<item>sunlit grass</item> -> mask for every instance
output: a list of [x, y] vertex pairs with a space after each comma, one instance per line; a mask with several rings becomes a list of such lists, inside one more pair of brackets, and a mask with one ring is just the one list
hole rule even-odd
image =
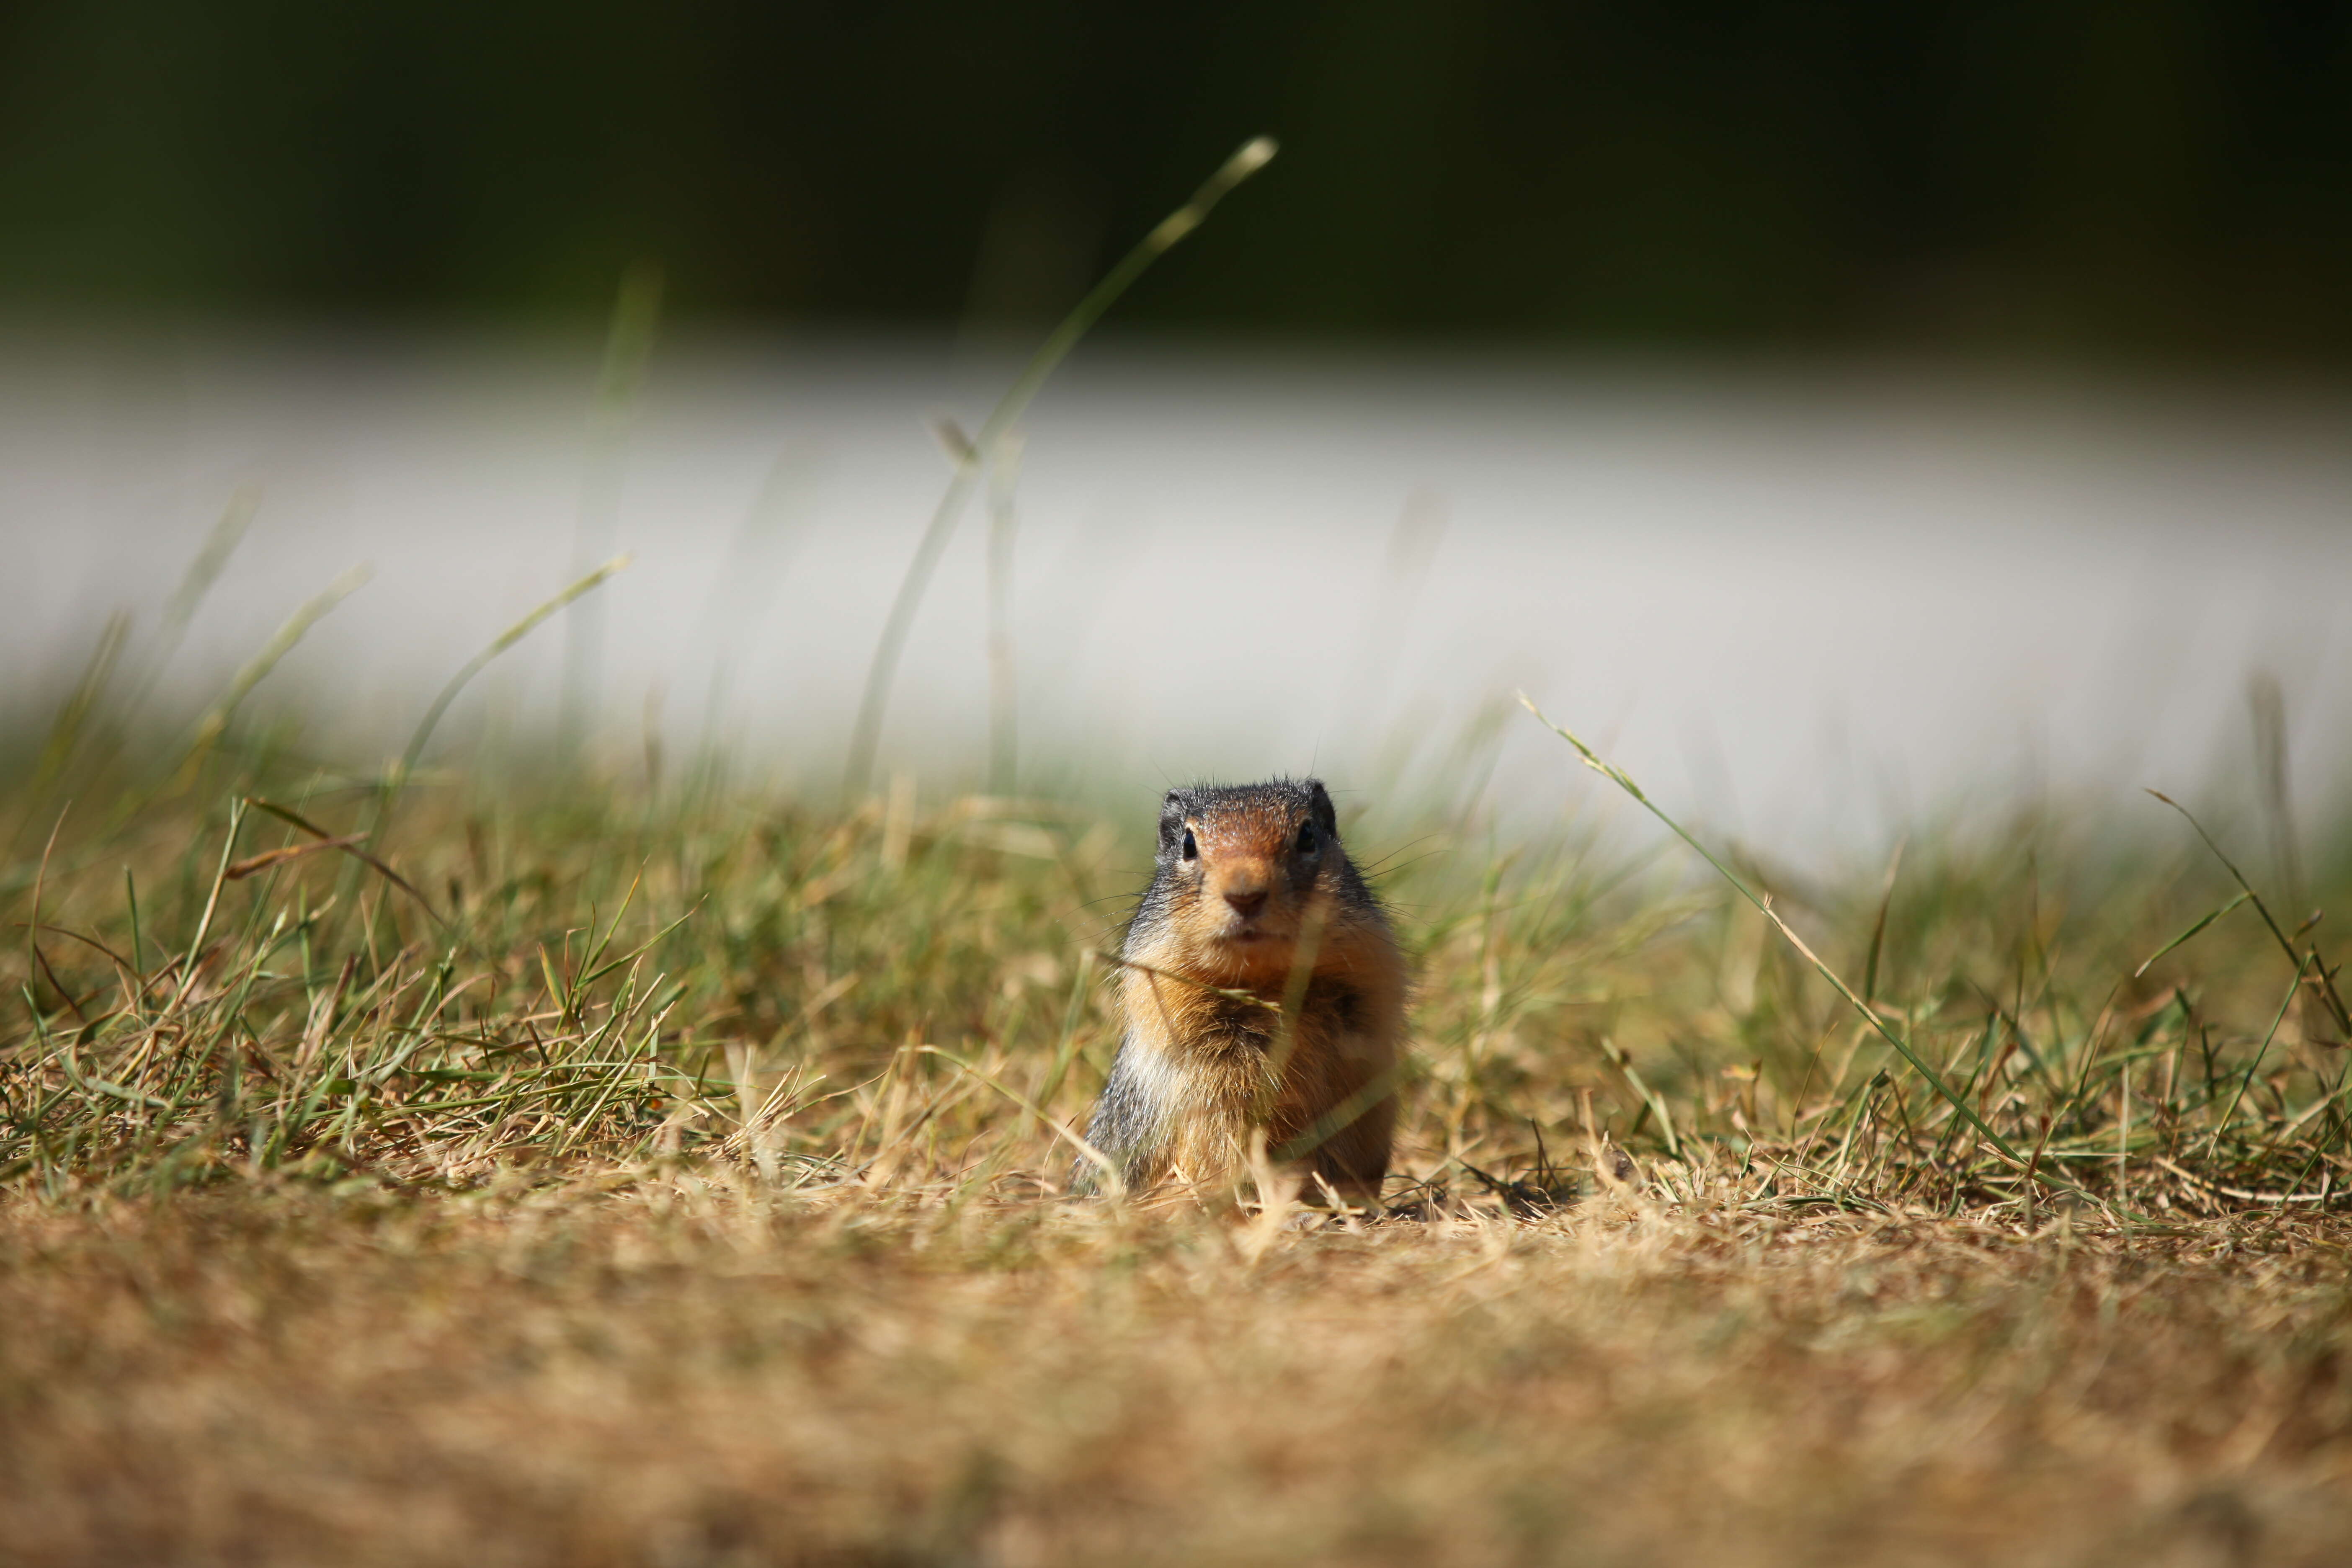
[[1395, 904], [1421, 978], [1391, 1216], [1318, 1217], [1251, 1187], [1232, 1206], [1065, 1199], [1071, 1143], [1116, 1044], [1098, 960], [1149, 863], [1150, 811], [900, 789], [856, 808], [811, 807], [694, 768], [668, 783], [421, 771], [373, 844], [382, 782], [339, 777], [233, 730], [191, 770], [129, 745], [16, 786], [0, 1069], [1, 1442], [0, 1518], [26, 1560], [943, 1561], [1816, 1561], [1831, 1547], [1877, 1561], [2063, 1560], [2186, 1542], [2215, 1561], [2319, 1561], [2347, 1539], [2341, 1227], [2343, 1058], [2316, 992], [2189, 827], [2128, 851], [2059, 819], [1950, 829], [1848, 883], [1726, 860], [1982, 1121], [1962, 1116], [1757, 911], [1700, 864], [1601, 823], [1610, 785], [1562, 763], [1563, 823], [1496, 852], [1483, 823], [1385, 809], [1344, 826]]
[[[33, 827], [9, 881], [17, 1002], [0, 1173], [22, 1191], [141, 1191], [282, 1174], [463, 1188], [494, 1171], [590, 1158], [629, 1169], [755, 1144], [800, 1172], [852, 1179], [888, 1146], [892, 1178], [961, 1195], [1049, 1183], [1113, 1044], [1098, 960], [1149, 858], [1139, 836], [1076, 805], [905, 792], [847, 812], [707, 789], [414, 788], [397, 823], [381, 818], [384, 792], [310, 779], [246, 755], [209, 767], [203, 788], [60, 804], [53, 838]], [[2132, 861], [2067, 845], [2056, 824], [1910, 848], [1879, 887], [1782, 889], [1763, 915], [1671, 858], [1570, 826], [1485, 864], [1453, 824], [1430, 822], [1386, 885], [1417, 953], [1416, 1059], [1402, 1148], [1413, 1194], [1527, 1188], [1533, 1164], [1588, 1170], [1596, 1138], [1624, 1145], [1664, 1192], [1730, 1167], [1784, 1199], [1974, 1214], [2023, 1225], [2055, 1200], [2118, 1226], [2263, 1201], [2324, 1205], [2345, 1159], [2341, 1057], [2311, 931], [2285, 934], [2195, 842]]]

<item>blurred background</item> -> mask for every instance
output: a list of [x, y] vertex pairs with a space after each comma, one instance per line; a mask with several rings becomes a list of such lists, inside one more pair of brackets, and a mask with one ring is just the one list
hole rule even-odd
[[[2136, 786], [2281, 792], [2326, 811], [2352, 764], [2343, 584], [2352, 581], [2352, 7], [2307, 0], [1596, 5], [1487, 0], [1230, 5], [270, 3], [29, 0], [0, 13], [0, 624], [17, 728], [36, 738], [115, 615], [173, 654], [163, 686], [194, 711], [307, 599], [357, 563], [374, 573], [254, 690], [251, 711], [302, 715], [320, 755], [382, 756], [451, 670], [589, 563], [626, 548], [635, 565], [497, 665], [452, 712], [443, 742], [572, 731], [582, 766], [640, 770], [715, 737], [806, 787], [835, 787], [877, 635], [952, 468], [937, 421], [976, 430], [1034, 344], [1108, 268], [1249, 136], [1276, 136], [1283, 153], [1137, 282], [1023, 419], [1021, 455], [978, 489], [921, 603], [879, 737], [876, 778], [911, 771], [926, 791], [1320, 768], [1335, 782], [1551, 810], [1566, 782], [1558, 747], [1496, 706], [1521, 687], [1698, 816], [1784, 848], [1872, 847], [1923, 815], [2034, 795], [2121, 803]], [[237, 546], [182, 635], [167, 605], [208, 537]], [[990, 536], [1005, 574], [992, 696]]]

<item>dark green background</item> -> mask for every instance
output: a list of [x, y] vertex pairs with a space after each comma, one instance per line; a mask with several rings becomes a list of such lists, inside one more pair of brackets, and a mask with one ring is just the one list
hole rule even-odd
[[1252, 132], [1280, 135], [1286, 155], [1129, 300], [1122, 321], [1304, 336], [1447, 334], [1532, 342], [1864, 347], [1949, 345], [2338, 361], [2352, 357], [2352, 7], [2299, 0], [1766, 0], [1746, 5], [1471, 0], [1176, 5], [1038, 0], [987, 5], [215, 0], [45, 0], [0, 18], [0, 300], [14, 308], [383, 318], [585, 318], [603, 309], [625, 263], [658, 259], [677, 310], [707, 316], [919, 324], [1045, 315]]

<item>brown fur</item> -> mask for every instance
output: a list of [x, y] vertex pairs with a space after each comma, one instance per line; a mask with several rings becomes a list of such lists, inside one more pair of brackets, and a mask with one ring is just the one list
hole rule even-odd
[[[1404, 964], [1381, 910], [1340, 847], [1321, 786], [1286, 784], [1171, 794], [1160, 870], [1130, 931], [1118, 994], [1127, 1026], [1120, 1063], [1095, 1125], [1118, 1139], [1130, 1185], [1173, 1181], [1228, 1188], [1242, 1176], [1253, 1131], [1263, 1127], [1267, 1152], [1319, 1177], [1350, 1204], [1377, 1202], [1389, 1159], [1407, 991]], [[1318, 844], [1311, 857], [1294, 852], [1302, 826], [1311, 825]], [[1144, 1108], [1135, 1119], [1112, 1107], [1118, 1094]], [[1198, 850], [1189, 861], [1177, 847], [1189, 828]], [[1286, 1029], [1282, 1007], [1294, 1005], [1297, 1017]], [[1245, 992], [1255, 1003], [1218, 992]]]

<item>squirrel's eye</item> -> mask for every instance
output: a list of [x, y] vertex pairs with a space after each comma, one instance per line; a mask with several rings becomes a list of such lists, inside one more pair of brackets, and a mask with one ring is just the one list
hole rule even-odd
[[1301, 855], [1312, 855], [1318, 847], [1318, 836], [1312, 824], [1305, 824], [1300, 827], [1297, 840], [1297, 852]]
[[1198, 846], [1192, 830], [1188, 826], [1183, 833], [1180, 851], [1181, 858], [1187, 861], [1194, 860], [1198, 854]]

